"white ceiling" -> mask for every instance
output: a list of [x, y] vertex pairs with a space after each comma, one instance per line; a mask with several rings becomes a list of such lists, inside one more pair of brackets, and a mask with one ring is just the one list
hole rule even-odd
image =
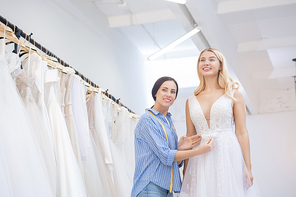
[[203, 29], [199, 33], [176, 47], [158, 59], [166, 59], [198, 56], [199, 52], [203, 49], [210, 46], [219, 49], [225, 56], [228, 62], [231, 75], [241, 83], [243, 87], [242, 92], [246, 100], [247, 107], [252, 114], [258, 113], [262, 92], [269, 91], [279, 91], [294, 88], [294, 84], [292, 76], [296, 75], [295, 70], [295, 63], [291, 60], [296, 57], [296, 0], [213, 0], [209, 1], [201, 0], [187, 0], [186, 4], [182, 5], [162, 0], [93, 0], [94, 4], [108, 17], [110, 28], [119, 28], [134, 44], [143, 53], [144, 57], [148, 57], [161, 48], [167, 45], [192, 29], [196, 24]]

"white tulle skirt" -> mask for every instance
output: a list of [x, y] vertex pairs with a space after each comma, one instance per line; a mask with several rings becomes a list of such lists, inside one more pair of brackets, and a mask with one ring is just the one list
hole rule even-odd
[[[214, 136], [215, 143], [216, 145], [212, 151], [205, 154], [190, 158], [188, 164], [184, 178], [180, 195], [182, 197], [221, 197], [259, 197], [260, 194], [255, 185], [255, 184], [247, 189], [246, 186], [250, 180], [244, 162], [240, 145], [233, 131], [229, 130], [230, 131], [224, 131]], [[200, 144], [209, 139], [210, 136], [203, 136], [203, 139]]]

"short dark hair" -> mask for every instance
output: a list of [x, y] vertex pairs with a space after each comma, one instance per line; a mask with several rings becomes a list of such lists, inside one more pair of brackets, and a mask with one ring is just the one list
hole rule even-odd
[[176, 93], [176, 97], [177, 99], [178, 91], [178, 85], [175, 79], [171, 77], [165, 76], [160, 78], [155, 82], [155, 83], [152, 89], [152, 96], [154, 100], [155, 101], [156, 101], [156, 97], [154, 96], [158, 93], [157, 92], [162, 84], [166, 81], [172, 81], [176, 84], [177, 88]]

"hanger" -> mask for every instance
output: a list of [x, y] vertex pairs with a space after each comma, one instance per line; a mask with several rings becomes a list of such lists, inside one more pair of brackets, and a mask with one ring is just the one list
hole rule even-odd
[[44, 62], [45, 60], [48, 64], [47, 65], [52, 68], [60, 70], [62, 73], [67, 74], [69, 73], [64, 69], [63, 68], [58, 62], [56, 58], [46, 55], [42, 55], [41, 57]]
[[120, 102], [119, 103], [120, 98], [116, 100], [117, 106], [118, 104], [117, 111], [120, 112], [122, 111], [121, 107]]
[[60, 69], [62, 73], [67, 74], [71, 72], [72, 71], [70, 71], [63, 66], [61, 62], [63, 60], [59, 59], [57, 65], [58, 69]]
[[[14, 26], [14, 30], [13, 31], [15, 36], [19, 39], [22, 31], [17, 26], [13, 25]], [[19, 55], [19, 51], [20, 52], [19, 50], [22, 48], [18, 45], [20, 44], [14, 44], [14, 50], [12, 52]]]
[[35, 52], [38, 50], [29, 43], [27, 43], [27, 41], [30, 42], [27, 39], [27, 35], [28, 37], [27, 33], [24, 39], [26, 41], [22, 42], [21, 52], [20, 50], [19, 56], [23, 58], [23, 60], [28, 58], [29, 57], [29, 53]]
[[5, 30], [6, 34], [10, 35], [11, 36], [15, 35], [14, 34], [13, 30], [9, 27], [8, 27], [6, 23], [6, 25], [2, 25], [0, 22], [0, 31], [4, 33]]
[[22, 57], [23, 55], [27, 55], [23, 57], [24, 59], [27, 58], [29, 52], [29, 48], [27, 44], [20, 41], [20, 39], [18, 39], [12, 30], [8, 27], [4, 25], [0, 24], [0, 37], [4, 37], [4, 29], [6, 34], [5, 37], [5, 42], [6, 44], [10, 43], [14, 43], [17, 44], [20, 49], [20, 51], [19, 56]]
[[102, 89], [104, 88], [99, 88], [101, 92], [102, 93], [106, 93], [106, 90]]
[[140, 116], [136, 114], [130, 113], [130, 117], [134, 119], [139, 119], [140, 117]]
[[[19, 39], [15, 36], [14, 32], [12, 31], [10, 27], [0, 24], [0, 37], [3, 38], [5, 37], [6, 40], [5, 41], [6, 45], [8, 43], [17, 43], [15, 44], [21, 43]], [[5, 32], [6, 35], [4, 35], [4, 30]]]

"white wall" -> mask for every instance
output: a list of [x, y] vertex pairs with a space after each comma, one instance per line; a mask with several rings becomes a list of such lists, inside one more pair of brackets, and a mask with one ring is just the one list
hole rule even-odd
[[259, 188], [263, 197], [276, 197], [280, 196], [287, 197], [296, 197], [296, 147], [296, 111], [286, 112], [270, 114], [266, 114], [247, 116], [247, 125], [249, 133], [251, 146], [251, 155], [254, 174], [259, 186]]
[[101, 87], [105, 89], [109, 89], [109, 93], [117, 98], [121, 97], [121, 102], [133, 110], [137, 113], [142, 113], [146, 105], [145, 88], [143, 78], [143, 57], [136, 47], [118, 30], [109, 28], [107, 18], [95, 5], [91, 0], [0, 0], [0, 14], [28, 34], [33, 33], [32, 39], [34, 39], [77, 70]]
[[[247, 126], [249, 133], [251, 149], [251, 159], [254, 176], [262, 196], [263, 197], [296, 197], [296, 111], [291, 111], [287, 112], [268, 114], [264, 114], [247, 116]], [[179, 90], [179, 94], [174, 104], [170, 107], [170, 111], [173, 115], [172, 118], [179, 137], [186, 134], [185, 111], [185, 103], [187, 98], [192, 95], [195, 88], [183, 88]]]

